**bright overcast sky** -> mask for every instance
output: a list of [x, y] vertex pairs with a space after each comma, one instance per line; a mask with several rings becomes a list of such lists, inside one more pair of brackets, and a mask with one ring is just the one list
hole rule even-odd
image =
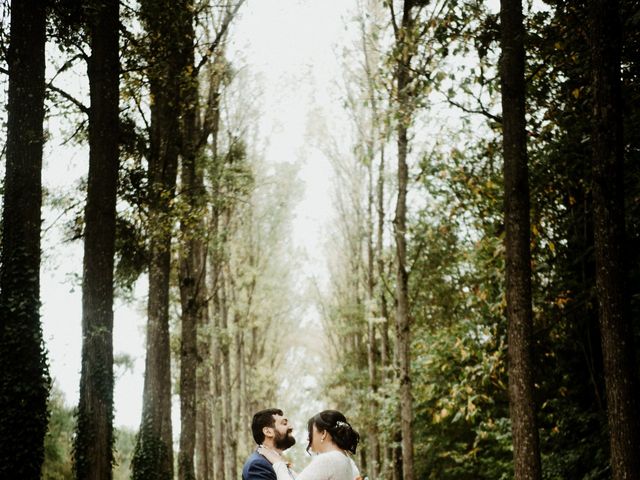
[[[261, 91], [256, 101], [261, 105], [262, 114], [258, 119], [262, 137], [268, 146], [265, 153], [267, 162], [300, 162], [300, 180], [304, 185], [304, 196], [296, 208], [293, 234], [295, 245], [307, 251], [300, 277], [324, 277], [325, 261], [323, 257], [327, 221], [331, 214], [329, 190], [331, 171], [328, 161], [310, 145], [307, 135], [310, 115], [323, 115], [331, 128], [340, 129], [340, 107], [337, 90], [341, 77], [338, 55], [341, 46], [350, 41], [344, 23], [355, 9], [355, 0], [248, 0], [233, 28], [229, 54], [236, 67], [244, 66], [257, 83], [252, 96]], [[81, 296], [79, 280], [81, 274], [82, 254], [81, 244], [60, 246], [56, 228], [51, 228], [45, 235], [43, 246], [46, 263], [42, 276], [42, 316], [52, 375], [58, 388], [64, 391], [68, 405], [77, 404], [80, 367], [81, 333]], [[134, 371], [120, 372], [116, 381], [115, 402], [116, 408], [115, 423], [137, 429], [140, 420], [144, 365], [143, 333], [145, 324], [146, 290], [145, 285], [138, 285], [139, 300], [129, 305], [117, 304], [115, 309], [114, 350], [116, 355], [126, 353], [135, 359]], [[87, 164], [87, 150], [60, 146], [58, 138], [48, 143], [45, 175], [46, 187], [71, 189], [70, 182], [82, 175]], [[175, 403], [173, 414], [176, 432], [179, 412]], [[56, 130], [55, 119], [49, 126], [52, 132]], [[45, 228], [54, 220], [45, 218]]]

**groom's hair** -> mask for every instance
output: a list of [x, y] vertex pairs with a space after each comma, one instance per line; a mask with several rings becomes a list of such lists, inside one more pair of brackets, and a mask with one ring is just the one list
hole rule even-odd
[[263, 442], [265, 437], [263, 431], [263, 427], [275, 427], [275, 420], [274, 415], [283, 416], [283, 411], [280, 409], [265, 409], [254, 414], [251, 427], [254, 440], [259, 446]]

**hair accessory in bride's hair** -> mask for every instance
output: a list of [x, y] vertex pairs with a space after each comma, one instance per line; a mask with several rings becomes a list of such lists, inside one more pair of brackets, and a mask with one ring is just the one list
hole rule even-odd
[[336, 423], [336, 427], [349, 427], [350, 425], [346, 422], [341, 421], [337, 421]]

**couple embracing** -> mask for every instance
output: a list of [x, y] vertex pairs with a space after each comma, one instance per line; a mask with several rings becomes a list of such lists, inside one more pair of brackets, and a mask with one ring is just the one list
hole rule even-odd
[[251, 425], [253, 437], [258, 446], [257, 450], [250, 455], [244, 465], [242, 475], [242, 480], [355, 480], [360, 478], [359, 471], [349, 454], [355, 454], [360, 435], [350, 425], [343, 414], [335, 410], [324, 410], [308, 420], [308, 441], [307, 452], [314, 454], [311, 463], [299, 473], [295, 473], [281, 456], [282, 452], [294, 445], [296, 441], [292, 434], [293, 429], [281, 409], [268, 409], [255, 413]]

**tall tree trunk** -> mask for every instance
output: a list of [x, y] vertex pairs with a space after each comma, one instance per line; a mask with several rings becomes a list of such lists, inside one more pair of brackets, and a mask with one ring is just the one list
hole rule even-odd
[[[232, 427], [232, 395], [231, 372], [231, 357], [230, 353], [231, 341], [231, 332], [229, 324], [230, 307], [228, 295], [229, 274], [227, 260], [228, 255], [224, 246], [225, 250], [222, 257], [220, 285], [221, 301], [220, 305], [221, 313], [220, 317], [221, 351], [222, 383], [222, 397], [224, 432], [224, 442], [226, 464], [225, 465], [225, 474], [227, 478], [237, 478], [237, 464], [236, 460], [237, 442], [237, 436]], [[230, 212], [226, 212], [225, 231], [228, 231], [230, 222]]]
[[0, 269], [0, 392], [0, 478], [39, 479], [44, 455], [44, 440], [47, 427], [47, 399], [50, 383], [40, 321], [40, 246], [42, 193], [41, 178], [43, 147], [44, 92], [45, 88], [45, 2], [38, 0], [13, 0], [11, 4], [11, 35], [7, 61], [9, 76], [6, 164], [2, 219], [2, 247]]
[[[196, 445], [198, 461], [198, 480], [211, 480], [216, 478], [217, 466], [224, 462], [224, 455], [219, 456], [218, 437], [221, 433], [219, 427], [220, 413], [217, 407], [218, 396], [216, 392], [220, 390], [219, 368], [216, 319], [218, 302], [214, 301], [206, 304], [202, 311], [202, 320], [199, 333], [199, 356], [201, 360], [201, 374], [197, 390], [198, 426], [200, 432], [196, 437]], [[220, 79], [214, 68], [214, 72], [210, 76], [208, 108], [205, 116], [201, 140], [211, 135], [211, 156], [216, 162], [220, 114], [219, 110], [220, 90]], [[211, 263], [209, 271], [212, 278], [211, 287], [211, 294], [215, 300], [217, 293], [217, 254], [218, 228], [216, 198], [214, 196], [210, 226], [211, 234], [210, 242], [213, 246], [205, 246], [206, 251], [213, 253], [208, 257]], [[214, 185], [212, 189], [216, 195], [217, 182], [214, 174]]]
[[148, 161], [150, 193], [149, 213], [150, 247], [147, 340], [142, 421], [132, 465], [133, 479], [159, 478], [164, 479], [173, 478], [173, 462], [171, 408], [170, 340], [169, 335], [169, 289], [171, 258], [171, 245], [173, 217], [171, 206], [175, 192], [178, 156], [180, 148], [179, 137], [181, 112], [180, 101], [181, 82], [185, 75], [188, 59], [184, 55], [184, 43], [190, 41], [186, 28], [192, 13], [186, 9], [187, 1], [174, 2], [167, 0], [144, 0], [141, 4], [141, 15], [150, 39], [149, 77], [150, 93], [152, 98], [150, 144]]
[[119, 0], [95, 2], [89, 21], [91, 56], [88, 61], [88, 72], [91, 103], [89, 117], [89, 167], [85, 221], [82, 301], [82, 322], [83, 336], [80, 390], [74, 458], [75, 475], [77, 479], [95, 478], [108, 479], [112, 478], [113, 450], [113, 275], [115, 246], [116, 200], [118, 177], [119, 151]]
[[398, 130], [398, 192], [395, 218], [396, 254], [397, 267], [396, 278], [396, 295], [397, 299], [396, 316], [396, 343], [398, 352], [400, 383], [400, 405], [402, 438], [403, 480], [414, 480], [413, 467], [412, 399], [410, 364], [410, 324], [408, 298], [408, 276], [406, 268], [406, 199], [408, 178], [407, 155], [407, 130], [406, 126], [400, 126]]
[[[182, 126], [182, 151], [181, 186], [187, 209], [181, 220], [181, 245], [179, 278], [181, 305], [180, 392], [181, 419], [180, 446], [178, 464], [178, 480], [191, 480], [196, 478], [194, 460], [196, 440], [197, 397], [208, 392], [197, 392], [197, 377], [202, 363], [198, 354], [198, 330], [203, 311], [206, 306], [206, 268], [204, 239], [206, 232], [204, 221], [205, 206], [204, 169], [202, 165], [198, 137], [198, 80], [196, 74], [186, 75], [182, 87], [185, 111]], [[193, 18], [189, 18], [185, 29], [189, 38], [185, 43], [185, 56], [188, 60], [188, 65], [194, 65], [195, 34], [193, 24]], [[191, 12], [194, 3], [189, 0], [186, 9]]]
[[502, 43], [501, 76], [503, 123], [503, 136], [505, 199], [506, 253], [506, 287], [508, 334], [509, 384], [510, 414], [512, 426], [515, 480], [541, 479], [541, 467], [535, 413], [531, 352], [532, 338], [531, 273], [529, 197], [525, 120], [525, 84], [524, 75], [525, 57], [521, 0], [501, 0]]
[[[377, 180], [376, 195], [377, 222], [376, 241], [376, 250], [377, 270], [376, 274], [378, 279], [377, 288], [377, 299], [381, 316], [380, 333], [380, 359], [381, 381], [385, 383], [389, 380], [389, 370], [391, 365], [390, 358], [389, 325], [389, 315], [385, 287], [384, 278], [386, 274], [385, 263], [383, 255], [384, 247], [383, 239], [384, 237], [384, 224], [385, 220], [384, 197], [385, 152], [383, 140], [381, 146]], [[402, 478], [402, 472], [394, 469], [393, 454], [394, 449], [391, 445], [391, 439], [385, 439], [384, 458], [385, 471], [391, 468], [396, 474], [398, 479]]]
[[[220, 239], [219, 225], [220, 214], [216, 205], [214, 205], [212, 217], [212, 236], [214, 245], [210, 268], [212, 277], [212, 305], [213, 327], [211, 360], [212, 362], [213, 404], [214, 458], [213, 463], [215, 480], [225, 480], [225, 441], [223, 409], [222, 359], [221, 312], [221, 287], [222, 277], [221, 273], [222, 265], [219, 243]], [[214, 190], [219, 195], [219, 188], [214, 185]]]
[[409, 309], [408, 286], [408, 274], [406, 264], [406, 202], [408, 183], [408, 167], [407, 163], [408, 141], [408, 129], [411, 119], [408, 88], [411, 82], [410, 65], [412, 48], [408, 43], [415, 22], [412, 16], [413, 0], [405, 0], [404, 5], [400, 33], [396, 40], [398, 53], [396, 79], [399, 112], [397, 131], [398, 169], [397, 173], [398, 189], [394, 223], [396, 246], [396, 339], [400, 386], [400, 406], [402, 441], [402, 458], [403, 480], [414, 480], [413, 443], [413, 423], [410, 359], [411, 336], [410, 331], [411, 322]]
[[211, 326], [206, 302], [199, 320], [198, 339], [198, 354], [200, 367], [197, 372], [196, 399], [196, 442], [195, 446], [196, 466], [196, 477], [200, 480], [213, 480], [213, 442], [211, 396], [212, 385], [211, 378], [211, 361], [210, 354], [211, 336], [210, 332]]
[[631, 325], [626, 287], [626, 273], [624, 251], [625, 238], [623, 168], [624, 158], [620, 74], [621, 25], [617, 0], [592, 0], [591, 5], [591, 45], [593, 108], [592, 123], [594, 229], [596, 272], [596, 285], [599, 307], [599, 315], [605, 378], [607, 407], [610, 437], [612, 473], [615, 480], [627, 480], [640, 478], [640, 456], [638, 450], [640, 443], [640, 425], [637, 395], [639, 391]]
[[215, 330], [212, 348], [213, 374], [213, 416], [214, 444], [214, 476], [215, 480], [225, 480], [226, 476], [225, 461], [225, 424], [223, 414], [223, 409], [224, 405], [223, 401], [222, 368], [222, 357], [220, 343], [221, 340], [219, 332], [220, 328], [220, 312], [218, 309], [220, 304], [219, 295], [219, 291], [213, 294], [215, 298], [214, 305], [214, 332]]
[[373, 209], [374, 199], [373, 172], [373, 145], [370, 144], [367, 169], [368, 179], [367, 212], [367, 316], [368, 323], [367, 356], [369, 383], [369, 387], [371, 394], [371, 399], [369, 407], [371, 415], [369, 425], [369, 476], [370, 480], [377, 480], [380, 462], [380, 448], [378, 436], [378, 427], [375, 419], [378, 409], [377, 395], [378, 389], [378, 378], [377, 365], [378, 359], [376, 335], [377, 310], [374, 306], [375, 298], [374, 219]]
[[240, 445], [243, 450], [242, 451], [250, 449], [250, 445], [251, 445], [248, 434], [249, 432], [246, 426], [250, 424], [247, 406], [248, 402], [247, 395], [247, 390], [245, 358], [245, 348], [244, 331], [239, 326], [237, 334], [238, 350], [237, 354], [238, 370], [238, 380], [239, 384], [238, 388], [239, 400], [238, 431], [244, 431], [242, 437], [243, 441]]

